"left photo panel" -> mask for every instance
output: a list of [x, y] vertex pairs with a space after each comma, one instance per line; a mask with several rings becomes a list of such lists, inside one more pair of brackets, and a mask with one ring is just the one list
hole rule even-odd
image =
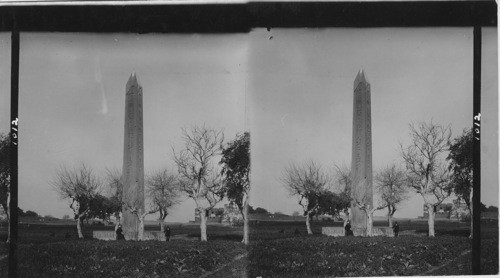
[[[183, 250], [200, 241], [208, 241], [207, 245], [195, 246], [197, 251], [213, 259], [205, 268], [179, 262], [178, 266], [190, 276], [198, 276], [219, 267], [229, 259], [244, 253], [248, 234], [243, 208], [249, 198], [249, 126], [246, 111], [247, 57], [248, 48], [246, 34], [145, 34], [20, 33], [19, 117], [23, 124], [19, 134], [19, 225], [18, 270], [20, 276], [27, 275], [22, 269], [51, 277], [83, 273], [89, 270], [100, 275], [129, 275], [137, 269], [149, 269], [149, 275], [164, 277], [180, 270], [169, 269], [178, 260], [183, 261]], [[6, 132], [8, 130], [9, 80], [9, 63], [2, 63], [0, 70], [0, 109]], [[9, 35], [0, 34], [0, 58], [10, 61]], [[226, 244], [211, 246], [211, 241], [224, 240]], [[149, 239], [147, 247], [136, 243]], [[0, 236], [7, 237], [3, 224]], [[141, 248], [151, 248], [151, 252], [140, 252]], [[224, 252], [212, 252], [223, 247]]]
[[9, 250], [9, 202], [10, 168], [10, 139], [9, 132], [10, 128], [11, 110], [10, 106], [11, 102], [11, 32], [0, 32], [0, 119], [0, 276], [7, 273]]

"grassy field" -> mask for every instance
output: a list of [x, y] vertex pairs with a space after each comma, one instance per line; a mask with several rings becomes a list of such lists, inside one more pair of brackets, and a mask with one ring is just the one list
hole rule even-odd
[[[111, 226], [104, 227], [84, 226], [85, 240], [77, 239], [75, 225], [49, 225], [39, 224], [21, 225], [19, 229], [19, 273], [23, 277], [87, 276], [87, 272], [96, 277], [221, 277], [245, 275], [249, 277], [296, 277], [426, 275], [462, 275], [471, 274], [471, 242], [468, 238], [469, 230], [468, 224], [455, 222], [436, 222], [436, 238], [427, 238], [427, 223], [423, 221], [399, 221], [401, 228], [401, 236], [397, 238], [376, 237], [372, 238], [348, 237], [335, 238], [320, 235], [322, 226], [342, 226], [342, 222], [313, 222], [312, 226], [315, 235], [307, 237], [304, 222], [262, 222], [252, 224], [250, 232], [251, 245], [247, 246], [241, 245], [242, 227], [232, 227], [213, 224], [208, 227], [209, 242], [202, 243], [197, 240], [200, 234], [198, 225], [188, 224], [170, 224], [174, 241], [158, 242], [154, 241], [134, 242], [99, 241], [91, 238], [92, 230], [113, 230]], [[485, 223], [482, 227], [482, 269], [484, 274], [498, 274], [498, 223]], [[9, 251], [4, 243], [0, 248], [0, 257]], [[156, 226], [147, 226], [145, 230], [159, 230]], [[5, 233], [0, 230], [0, 240], [4, 240]], [[374, 226], [384, 226], [384, 222], [376, 222]], [[5, 268], [6, 264], [4, 259], [0, 267]]]

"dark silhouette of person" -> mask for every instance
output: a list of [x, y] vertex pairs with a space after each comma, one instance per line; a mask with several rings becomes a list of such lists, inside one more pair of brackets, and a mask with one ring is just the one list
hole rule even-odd
[[122, 226], [120, 225], [119, 225], [116, 231], [116, 240], [124, 240], [125, 238], [123, 234]]
[[297, 227], [294, 232], [294, 234], [299, 235], [300, 235], [300, 232]]
[[351, 226], [350, 221], [347, 221], [347, 223], [344, 229], [345, 229], [345, 236], [353, 236], [353, 231], [351, 230]]
[[395, 222], [393, 226], [393, 230], [395, 238], [396, 237], [398, 237], [400, 227], [399, 226], [397, 222]]
[[169, 226], [166, 226], [165, 230], [164, 231], [166, 241], [169, 241], [170, 239], [171, 231]]

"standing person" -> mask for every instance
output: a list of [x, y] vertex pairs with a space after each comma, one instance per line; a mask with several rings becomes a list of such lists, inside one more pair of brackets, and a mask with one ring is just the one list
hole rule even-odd
[[395, 222], [393, 228], [394, 236], [397, 237], [398, 237], [399, 230], [399, 226], [397, 222]]
[[168, 227], [167, 225], [164, 231], [166, 241], [169, 241], [170, 240], [170, 236], [171, 232], [169, 225]]
[[350, 221], [347, 221], [347, 223], [345, 227], [345, 236], [353, 236], [353, 233], [351, 229]]
[[123, 233], [122, 227], [121, 224], [120, 224], [117, 229], [116, 232], [116, 240], [123, 240], [125, 239]]

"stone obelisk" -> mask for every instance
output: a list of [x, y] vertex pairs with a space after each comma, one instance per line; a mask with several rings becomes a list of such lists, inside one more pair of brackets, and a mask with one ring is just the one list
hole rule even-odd
[[367, 219], [366, 213], [359, 208], [358, 203], [373, 208], [372, 169], [372, 151], [371, 128], [371, 107], [370, 86], [365, 77], [363, 70], [359, 70], [354, 82], [353, 111], [353, 132], [352, 151], [351, 174], [351, 195], [352, 199], [351, 204], [351, 225], [355, 235], [366, 235]]
[[126, 240], [138, 240], [139, 219], [136, 214], [132, 213], [134, 209], [138, 211], [144, 212], [144, 169], [143, 130], [142, 88], [140, 85], [134, 72], [130, 77], [126, 85], [125, 114], [124, 143], [123, 174], [122, 179], [123, 185], [122, 228]]

